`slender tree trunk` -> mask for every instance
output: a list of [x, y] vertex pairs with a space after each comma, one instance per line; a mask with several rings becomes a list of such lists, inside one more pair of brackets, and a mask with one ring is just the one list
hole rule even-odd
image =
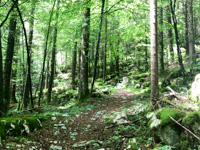
[[[36, 3], [34, 0], [32, 0], [31, 16], [29, 24], [29, 30], [30, 28], [29, 35], [29, 42], [28, 40], [30, 55], [30, 64], [31, 62], [31, 51], [33, 38], [33, 34], [34, 20], [35, 7]], [[30, 93], [30, 89], [28, 88], [30, 88], [29, 84], [30, 86], [30, 81], [28, 73], [28, 70], [26, 73], [25, 83], [23, 95], [22, 106], [23, 110], [26, 110], [27, 108], [30, 97], [29, 95]], [[28, 69], [28, 64], [27, 66], [27, 71]]]
[[88, 55], [89, 47], [90, 29], [90, 4], [91, 0], [85, 0], [84, 3], [85, 3], [83, 7], [84, 7], [83, 20], [85, 25], [84, 26], [82, 30], [82, 48], [80, 58], [80, 75], [79, 92], [79, 100], [83, 100], [84, 99], [89, 95], [88, 82]]
[[118, 40], [118, 43], [115, 56], [116, 60], [115, 62], [116, 64], [116, 74], [118, 78], [120, 74], [119, 67], [119, 48], [120, 40]]
[[167, 35], [169, 40], [168, 41], [169, 55], [170, 61], [174, 62], [174, 57], [173, 42], [173, 35], [171, 26], [172, 24], [171, 18], [170, 7], [168, 7], [167, 20], [170, 27], [168, 29], [168, 35]]
[[57, 28], [59, 13], [59, 3], [60, 1], [58, 0], [57, 2], [57, 6], [56, 11], [57, 9], [56, 14], [56, 23], [54, 29], [54, 34], [53, 47], [52, 52], [51, 67], [51, 71], [49, 81], [49, 83], [47, 97], [47, 104], [50, 104], [51, 100], [51, 96], [53, 84], [55, 69], [56, 56], [57, 44]]
[[110, 43], [110, 51], [109, 55], [110, 59], [110, 73], [111, 75], [114, 71], [113, 57], [113, 51], [112, 53], [113, 49], [113, 46], [111, 42]]
[[[0, 118], [2, 116], [4, 112], [3, 113], [4, 106], [3, 91], [3, 65], [2, 61], [3, 63], [2, 52], [2, 46], [1, 35], [2, 37], [1, 32], [1, 26], [0, 29], [0, 96], [1, 94], [0, 99]], [[1, 4], [1, 0], [0, 1], [0, 6]]]
[[49, 76], [50, 62], [50, 54], [48, 54], [47, 61], [47, 66], [46, 73], [45, 74], [46, 76], [45, 79], [46, 77], [45, 82], [45, 89], [47, 89], [49, 84]]
[[[159, 40], [160, 48], [160, 57], [159, 61], [160, 67], [160, 75], [163, 75], [164, 71], [164, 50], [163, 37], [164, 33], [163, 35], [163, 8], [161, 3], [160, 12], [160, 24], [159, 22], [160, 26], [160, 37], [159, 35], [160, 42]], [[162, 3], [162, 0], [161, 1]]]
[[101, 14], [100, 18], [99, 27], [97, 41], [96, 51], [95, 55], [95, 59], [94, 70], [92, 82], [91, 87], [91, 92], [93, 89], [94, 83], [96, 78], [96, 74], [97, 64], [98, 58], [98, 54], [100, 43], [101, 34], [102, 24], [104, 12], [104, 8], [105, 0], [102, 0]]
[[175, 34], [177, 47], [177, 51], [178, 57], [179, 65], [181, 69], [181, 72], [184, 78], [185, 75], [185, 70], [182, 60], [182, 56], [180, 48], [180, 41], [178, 32], [177, 23], [175, 12], [176, 0], [174, 0], [174, 4], [172, 1], [173, 0], [170, 0], [170, 6], [172, 15], [172, 19], [173, 21]]
[[47, 52], [47, 48], [48, 42], [50, 31], [51, 22], [53, 14], [54, 7], [56, 2], [56, 0], [55, 0], [53, 6], [52, 5], [52, 10], [50, 16], [49, 22], [48, 24], [48, 28], [47, 32], [45, 45], [44, 52], [43, 63], [42, 67], [41, 76], [40, 88], [38, 100], [38, 106], [40, 106], [41, 98], [43, 92], [44, 80], [45, 68], [45, 64]]
[[107, 27], [108, 23], [107, 18], [107, 14], [105, 17], [105, 42], [104, 47], [103, 60], [103, 80], [105, 81], [106, 77], [106, 73], [107, 69], [106, 71], [107, 63], [106, 59], [107, 57]]
[[148, 45], [147, 35], [145, 38], [145, 70], [147, 73], [148, 69], [148, 65], [149, 67], [148, 60], [148, 52], [147, 43]]
[[194, 30], [193, 15], [193, 0], [190, 0], [189, 4], [188, 7], [189, 5], [188, 12], [188, 16], [189, 22], [188, 26], [189, 30], [189, 53], [190, 57], [189, 58], [190, 64], [192, 64], [194, 60], [195, 53], [194, 42], [194, 34], [195, 28]]
[[76, 67], [77, 57], [76, 59], [77, 55], [77, 41], [75, 41], [74, 44], [73, 56], [72, 61], [72, 89], [75, 90], [76, 88], [75, 77], [76, 79]]
[[3, 96], [4, 94], [5, 105], [4, 110], [5, 108], [5, 113], [7, 113], [9, 109], [10, 101], [10, 81], [11, 77], [12, 63], [14, 51], [15, 41], [15, 35], [17, 20], [16, 21], [15, 11], [13, 11], [13, 13], [10, 19], [9, 31], [7, 47], [5, 63], [4, 74], [4, 92]]
[[150, 0], [150, 18], [151, 36], [151, 98], [152, 108], [155, 109], [157, 108], [156, 104], [158, 100], [159, 96], [158, 79], [158, 54], [157, 37], [157, 0]]
[[185, 42], [186, 46], [185, 44], [186, 48], [186, 55], [189, 55], [189, 40], [188, 36], [189, 38], [188, 27], [188, 0], [185, 0]]

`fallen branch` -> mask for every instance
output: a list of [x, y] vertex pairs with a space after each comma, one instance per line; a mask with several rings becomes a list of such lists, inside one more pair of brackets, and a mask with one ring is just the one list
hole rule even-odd
[[200, 138], [191, 131], [182, 125], [172, 117], [170, 115], [169, 118], [175, 122], [177, 124], [183, 128], [193, 136], [200, 141]]
[[172, 92], [170, 93], [177, 98], [177, 99], [182, 101], [187, 100], [187, 98], [183, 96], [178, 95], [176, 91], [175, 91], [171, 88], [168, 86], [167, 89]]

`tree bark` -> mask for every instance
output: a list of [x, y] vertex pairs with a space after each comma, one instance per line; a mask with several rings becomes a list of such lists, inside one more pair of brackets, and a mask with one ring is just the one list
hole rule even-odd
[[95, 56], [95, 60], [94, 69], [92, 82], [91, 87], [91, 92], [93, 89], [94, 84], [96, 77], [96, 72], [98, 59], [99, 55], [98, 57], [99, 51], [100, 42], [101, 34], [102, 24], [104, 12], [104, 8], [105, 0], [102, 0], [101, 14], [100, 18], [99, 27], [97, 41], [96, 49]]
[[[2, 46], [1, 35], [2, 37], [1, 32], [1, 26], [0, 29], [0, 96], [1, 94], [0, 99], [0, 118], [2, 116], [4, 112], [3, 111], [4, 106], [3, 91], [3, 65], [2, 50]], [[0, 6], [1, 4], [1, 0], [0, 1]]]
[[9, 30], [8, 40], [7, 47], [5, 63], [4, 74], [4, 95], [3, 93], [5, 102], [4, 112], [7, 113], [9, 109], [10, 101], [10, 83], [11, 77], [12, 63], [14, 51], [15, 41], [15, 34], [17, 21], [16, 18], [15, 10], [13, 10], [12, 15], [10, 19]]
[[167, 34], [168, 38], [168, 43], [169, 55], [170, 61], [174, 62], [174, 57], [173, 42], [173, 35], [171, 26], [172, 24], [171, 18], [170, 7], [168, 7], [167, 20], [169, 25], [168, 30], [168, 36]]
[[186, 51], [186, 55], [189, 55], [189, 38], [188, 25], [188, 0], [185, 0], [185, 41]]
[[188, 7], [189, 5], [188, 12], [188, 17], [189, 21], [187, 22], [189, 22], [188, 26], [189, 30], [189, 53], [190, 57], [189, 58], [190, 64], [192, 64], [195, 58], [195, 54], [194, 41], [194, 33], [195, 29], [194, 29], [193, 14], [193, 0], [190, 0], [189, 4]]
[[173, 0], [170, 0], [170, 5], [172, 16], [173, 24], [175, 25], [173, 25], [175, 33], [176, 40], [177, 50], [179, 65], [181, 69], [181, 74], [182, 72], [183, 77], [185, 77], [185, 70], [182, 60], [182, 56], [180, 48], [180, 41], [178, 32], [177, 23], [175, 12], [176, 0], [174, 0], [174, 4], [172, 1]]
[[[36, 2], [33, 0], [32, 1], [31, 16], [29, 24], [29, 30], [30, 28], [29, 35], [28, 43], [30, 54], [30, 64], [31, 62], [31, 51], [33, 39], [33, 35], [34, 19], [35, 8]], [[30, 88], [29, 84], [30, 86], [30, 81], [28, 73], [28, 71], [26, 73], [25, 83], [24, 90], [24, 91], [22, 103], [22, 106], [23, 110], [27, 110], [28, 103], [30, 98], [29, 93], [30, 95], [30, 89], [28, 88]], [[27, 71], [28, 70], [28, 66], [27, 64]]]
[[158, 54], [157, 37], [157, 0], [150, 0], [150, 19], [151, 37], [151, 98], [152, 108], [155, 109], [157, 108], [156, 104], [158, 100], [159, 96], [158, 79]]
[[59, 13], [59, 3], [60, 1], [59, 0], [57, 1], [56, 16], [56, 23], [54, 29], [54, 34], [53, 38], [54, 36], [53, 43], [52, 55], [51, 64], [51, 71], [49, 81], [49, 83], [47, 97], [47, 104], [50, 104], [51, 100], [51, 96], [53, 84], [55, 69], [56, 58], [57, 42], [57, 28]]
[[51, 22], [53, 14], [54, 7], [56, 2], [56, 0], [55, 0], [53, 6], [52, 5], [52, 10], [50, 16], [49, 22], [48, 24], [48, 28], [47, 32], [45, 45], [44, 52], [43, 63], [42, 67], [41, 76], [40, 88], [38, 100], [38, 106], [40, 106], [41, 98], [43, 92], [44, 80], [45, 66], [46, 57], [47, 53], [47, 48], [48, 42], [50, 31]]
[[104, 46], [103, 61], [103, 80], [105, 81], [106, 76], [106, 72], [107, 70], [106, 71], [107, 65], [107, 59], [106, 61], [107, 55], [107, 27], [108, 23], [107, 19], [107, 15], [105, 15], [105, 41]]
[[77, 55], [77, 41], [75, 41], [74, 44], [73, 56], [72, 61], [72, 89], [75, 90], [76, 88], [75, 77], [76, 79], [76, 67], [77, 57], [76, 59]]
[[89, 47], [90, 29], [90, 4], [91, 0], [84, 0], [84, 4], [85, 3], [83, 7], [84, 7], [83, 19], [84, 23], [83, 22], [82, 37], [82, 49], [80, 53], [81, 53], [80, 58], [80, 75], [79, 92], [79, 100], [82, 100], [86, 98], [89, 94], [88, 83], [88, 55]]
[[[163, 9], [162, 5], [161, 3], [160, 11], [160, 24], [159, 22], [160, 26], [160, 37], [159, 35], [160, 42], [159, 40], [160, 48], [160, 57], [159, 61], [160, 67], [160, 75], [163, 75], [164, 71], [164, 51], [163, 36], [164, 36], [163, 31]], [[162, 4], [162, 0], [161, 1]]]

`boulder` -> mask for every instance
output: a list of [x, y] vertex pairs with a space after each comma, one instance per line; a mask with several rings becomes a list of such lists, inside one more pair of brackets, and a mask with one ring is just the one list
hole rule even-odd
[[150, 122], [149, 120], [148, 125], [149, 128], [156, 137], [163, 143], [167, 145], [174, 146], [175, 146], [179, 144], [181, 140], [180, 133], [184, 132], [183, 131], [183, 129], [179, 127], [176, 123], [169, 118], [169, 116], [173, 117], [176, 120], [178, 120], [186, 116], [185, 112], [184, 112], [181, 110], [173, 108], [163, 108], [161, 109], [156, 111], [149, 114], [147, 114], [147, 118], [150, 118]]
[[199, 102], [200, 98], [200, 74], [197, 74], [195, 78], [195, 80], [192, 84], [191, 95], [191, 99], [196, 102]]
[[42, 126], [41, 123], [39, 119], [35, 117], [25, 117], [23, 118], [1, 118], [0, 121], [0, 135], [3, 139], [6, 135], [17, 136], [21, 135], [25, 135], [29, 134], [29, 133], [39, 129], [43, 127]]

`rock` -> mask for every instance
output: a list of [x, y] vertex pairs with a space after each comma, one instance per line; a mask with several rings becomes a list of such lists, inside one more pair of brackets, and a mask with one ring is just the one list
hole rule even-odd
[[109, 94], [109, 92], [108, 88], [104, 88], [106, 89], [101, 89], [101, 92], [104, 94]]
[[50, 150], [62, 150], [63, 148], [61, 146], [51, 145], [50, 148]]
[[200, 74], [198, 74], [197, 76], [196, 74], [195, 80], [192, 84], [191, 95], [191, 99], [196, 102], [199, 102], [200, 98]]
[[76, 143], [71, 147], [74, 148], [79, 148], [89, 146], [87, 145], [98, 143], [103, 144], [103, 142], [98, 140], [92, 140], [88, 141], [83, 141]]
[[136, 84], [135, 87], [136, 88], [140, 88], [140, 84]]
[[0, 136], [4, 138], [6, 133], [6, 135], [9, 135], [14, 136], [25, 135], [29, 134], [31, 132], [41, 129], [42, 127], [41, 123], [39, 119], [35, 117], [25, 117], [23, 118], [1, 118], [0, 121]]
[[180, 135], [184, 130], [177, 125], [174, 121], [169, 118], [169, 116], [170, 116], [176, 120], [182, 119], [182, 118], [186, 116], [186, 113], [181, 110], [173, 108], [164, 108], [148, 114], [147, 113], [147, 118], [151, 118], [149, 122], [148, 123], [148, 127], [159, 140], [163, 143], [167, 145], [174, 146], [180, 144], [181, 139]]
[[175, 130], [177, 129], [175, 129], [169, 125], [165, 126], [161, 129], [163, 130], [160, 130], [160, 133], [159, 138], [160, 136], [161, 141], [167, 145], [169, 145], [173, 146], [180, 142], [180, 138], [179, 133]]
[[127, 84], [129, 80], [128, 81], [128, 77], [123, 77], [122, 85], [123, 84]]
[[115, 123], [119, 125], [121, 124], [128, 123], [127, 119], [128, 121], [126, 114], [124, 113], [119, 113], [121, 114], [117, 114], [115, 118], [113, 119], [113, 123]]

